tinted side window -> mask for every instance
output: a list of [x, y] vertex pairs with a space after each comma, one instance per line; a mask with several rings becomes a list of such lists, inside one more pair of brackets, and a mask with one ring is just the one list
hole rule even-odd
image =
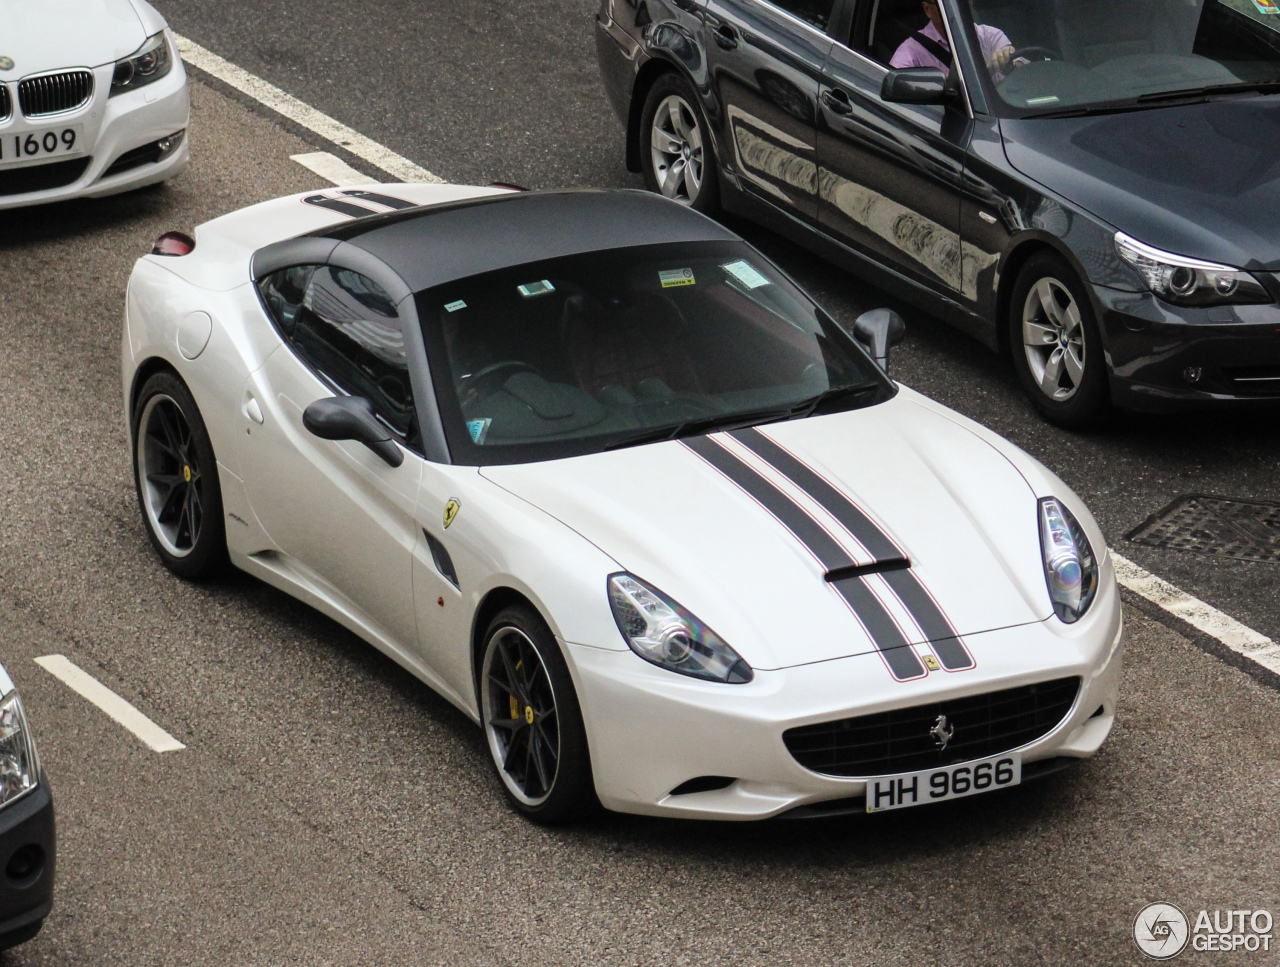
[[414, 409], [403, 335], [396, 310], [388, 294], [374, 281], [351, 270], [330, 266], [303, 266], [283, 270], [263, 280], [260, 286], [264, 301], [298, 356], [340, 388], [370, 401], [381, 418], [396, 432], [408, 438], [415, 438]]
[[821, 30], [826, 30], [834, 5], [834, 0], [768, 0], [772, 5], [780, 8]]

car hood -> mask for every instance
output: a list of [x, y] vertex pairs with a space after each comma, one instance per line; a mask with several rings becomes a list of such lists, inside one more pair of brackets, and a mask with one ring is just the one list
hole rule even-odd
[[[756, 668], [779, 668], [877, 651], [886, 641], [861, 603], [849, 602], [826, 577], [828, 570], [796, 535], [714, 464], [722, 452], [749, 468], [749, 476], [792, 496], [812, 523], [846, 549], [857, 564], [906, 555], [911, 568], [893, 578], [916, 580], [960, 636], [1042, 620], [1052, 613], [1045, 586], [1038, 534], [1038, 500], [1026, 481], [995, 448], [956, 423], [903, 395], [867, 409], [759, 427], [755, 432], [832, 486], [820, 499], [805, 496], [792, 482], [799, 471], [774, 456], [764, 460], [744, 446], [752, 430], [653, 444], [544, 463], [483, 468], [483, 476], [562, 521], [613, 558], [619, 566], [669, 595], [704, 621]], [[919, 615], [919, 594], [909, 603], [892, 590], [887, 573], [853, 578], [877, 598], [905, 641], [915, 645], [948, 637]], [[851, 498], [898, 551], [860, 547], [830, 512], [833, 491]]]
[[1280, 96], [1264, 96], [1079, 118], [1001, 120], [1007, 159], [1017, 170], [1126, 233], [1167, 251], [1253, 269], [1280, 269], [1280, 236], [1276, 219], [1280, 197]]
[[0, 80], [15, 81], [32, 74], [72, 67], [95, 67], [115, 61], [132, 53], [144, 43], [147, 33], [133, 5], [127, 0], [0, 0], [0, 56], [13, 59], [14, 69], [0, 73]]

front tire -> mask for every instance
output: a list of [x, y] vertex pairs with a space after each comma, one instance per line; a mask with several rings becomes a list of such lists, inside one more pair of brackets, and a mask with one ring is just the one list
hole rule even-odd
[[148, 378], [140, 393], [133, 413], [134, 479], [143, 520], [152, 543], [167, 569], [188, 580], [204, 580], [224, 572], [227, 562], [227, 547], [217, 465], [210, 438], [193, 397], [177, 375], [162, 371]]
[[1018, 275], [1011, 298], [1008, 325], [1009, 344], [1017, 376], [1033, 405], [1051, 422], [1067, 428], [1082, 429], [1099, 424], [1110, 411], [1108, 376], [1102, 343], [1090, 301], [1075, 272], [1057, 255], [1044, 251], [1030, 258]]
[[505, 609], [492, 620], [485, 634], [480, 673], [481, 719], [496, 772], [509, 802], [518, 812], [544, 825], [559, 824], [586, 816], [597, 807], [584, 724], [570, 674], [553, 636], [541, 618], [528, 607], [516, 606]]
[[648, 92], [640, 122], [640, 150], [642, 171], [647, 188], [708, 215], [715, 214], [719, 209], [719, 198], [717, 165], [708, 127], [693, 90], [682, 77], [674, 73], [666, 73], [657, 79]]

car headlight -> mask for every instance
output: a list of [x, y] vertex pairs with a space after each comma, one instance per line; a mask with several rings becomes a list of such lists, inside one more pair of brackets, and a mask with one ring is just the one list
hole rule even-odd
[[40, 767], [35, 745], [22, 704], [16, 692], [12, 692], [9, 697], [0, 703], [0, 809], [36, 787], [39, 780]]
[[669, 670], [696, 678], [725, 683], [745, 683], [753, 680], [754, 674], [748, 663], [710, 629], [677, 603], [633, 576], [624, 573], [611, 576], [608, 581], [609, 599], [618, 627], [631, 649], [642, 658]]
[[163, 78], [172, 70], [173, 60], [165, 35], [163, 31], [148, 38], [140, 49], [128, 57], [116, 62], [109, 96], [114, 96], [131, 91]]
[[1117, 254], [1126, 262], [1134, 267], [1152, 292], [1170, 303], [1186, 306], [1202, 306], [1226, 304], [1269, 304], [1273, 299], [1261, 282], [1249, 272], [1227, 266], [1165, 252], [1147, 245], [1118, 231], [1114, 237]]
[[1051, 600], [1057, 616], [1067, 624], [1077, 620], [1087, 611], [1095, 596], [1098, 586], [1098, 565], [1086, 535], [1078, 522], [1068, 509], [1058, 499], [1049, 497], [1040, 500], [1040, 532], [1046, 579]]

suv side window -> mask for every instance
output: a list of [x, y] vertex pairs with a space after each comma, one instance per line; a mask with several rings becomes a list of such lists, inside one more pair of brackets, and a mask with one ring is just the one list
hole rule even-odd
[[773, 5], [786, 11], [801, 20], [825, 32], [827, 28], [834, 5], [834, 0], [767, 0]]
[[334, 385], [350, 394], [368, 399], [383, 422], [418, 450], [416, 421], [402, 327], [392, 299], [374, 280], [350, 270], [334, 266], [298, 266], [285, 269], [264, 278], [259, 285], [263, 300], [295, 354]]

